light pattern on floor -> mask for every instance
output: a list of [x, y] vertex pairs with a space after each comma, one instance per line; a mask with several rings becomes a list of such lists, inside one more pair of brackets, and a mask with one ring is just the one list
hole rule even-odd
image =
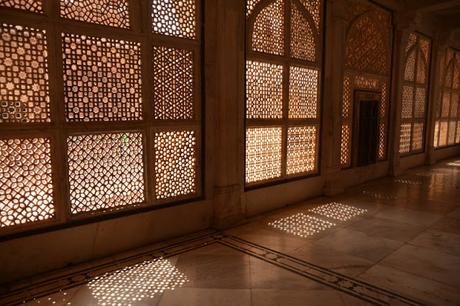
[[89, 288], [100, 305], [130, 305], [135, 302], [151, 299], [160, 294], [166, 290], [172, 290], [183, 285], [188, 281], [187, 277], [172, 265], [169, 260], [161, 258], [150, 261], [147, 261], [112, 272], [101, 275], [88, 283]]
[[348, 205], [343, 204], [335, 202], [331, 202], [308, 210], [319, 215], [327, 216], [326, 217], [342, 221], [346, 221], [352, 219], [352, 218], [367, 212], [367, 210]]
[[303, 238], [310, 236], [332, 227], [337, 224], [324, 220], [318, 218], [313, 216], [307, 215], [303, 213], [298, 213], [293, 215], [273, 221], [267, 224], [272, 227]]
[[423, 183], [420, 181], [412, 180], [408, 179], [404, 179], [400, 178], [399, 179], [395, 179], [394, 182], [403, 184], [416, 185], [420, 185]]
[[451, 166], [460, 167], [460, 160], [456, 161], [447, 163], [448, 166]]
[[390, 200], [395, 200], [398, 198], [395, 196], [387, 193], [383, 193], [366, 190], [364, 190], [363, 189], [362, 194], [370, 197], [371, 198], [379, 200], [379, 199]]

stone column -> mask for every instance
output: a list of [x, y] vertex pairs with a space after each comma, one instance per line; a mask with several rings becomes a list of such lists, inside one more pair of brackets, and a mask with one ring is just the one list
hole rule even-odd
[[218, 228], [222, 228], [234, 223], [244, 217], [244, 208], [241, 200], [244, 189], [244, 79], [245, 64], [244, 55], [245, 28], [244, 0], [206, 0], [205, 5], [205, 74], [206, 87], [205, 91], [206, 103], [207, 162], [206, 167], [208, 169], [207, 184], [209, 192], [208, 197], [212, 199], [213, 215], [213, 225]]
[[324, 190], [324, 195], [332, 195], [343, 192], [344, 188], [340, 180], [341, 167], [340, 162], [341, 136], [341, 111], [343, 84], [343, 76], [345, 57], [345, 45], [347, 24], [345, 6], [345, 2], [340, 0], [332, 0], [327, 2], [327, 17], [325, 49], [325, 64], [323, 84], [324, 88], [323, 93], [323, 106], [322, 147], [321, 159], [322, 173], [326, 179]]
[[397, 176], [401, 174], [400, 159], [399, 147], [400, 141], [401, 110], [402, 108], [402, 91], [404, 79], [405, 61], [406, 54], [405, 50], [409, 36], [415, 29], [415, 14], [412, 12], [402, 12], [395, 13], [394, 23], [395, 31], [394, 33], [393, 56], [392, 83], [391, 104], [389, 141], [388, 142], [389, 147], [388, 149], [390, 165], [389, 174], [393, 176]]

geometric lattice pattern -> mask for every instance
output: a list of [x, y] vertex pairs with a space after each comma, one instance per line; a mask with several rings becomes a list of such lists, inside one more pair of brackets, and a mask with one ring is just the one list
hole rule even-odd
[[421, 87], [417, 87], [415, 93], [415, 97], [414, 114], [414, 118], [424, 119], [425, 117], [425, 112], [426, 96], [426, 92], [425, 88]]
[[47, 138], [27, 138], [25, 139], [0, 139], [0, 227], [4, 227], [49, 219], [54, 217], [53, 189], [52, 180], [51, 165], [50, 140]]
[[293, 215], [276, 220], [267, 224], [274, 228], [281, 230], [290, 234], [304, 238], [308, 237], [321, 232], [335, 226], [336, 224], [313, 216], [302, 213], [298, 213]]
[[155, 175], [155, 190], [157, 199], [173, 198], [180, 196], [194, 194], [197, 190], [197, 156], [196, 147], [197, 141], [195, 131], [183, 130], [181, 131], [168, 131], [155, 133], [154, 141]]
[[293, 57], [314, 62], [316, 59], [316, 42], [315, 44], [316, 39], [315, 35], [310, 25], [307, 20], [294, 2], [292, 2], [291, 9], [291, 54]]
[[411, 124], [409, 123], [407, 124], [401, 124], [400, 139], [400, 150], [399, 148], [400, 153], [406, 153], [410, 152], [411, 136]]
[[379, 127], [377, 160], [382, 160], [386, 159], [387, 143], [387, 133], [389, 100], [388, 89], [388, 84], [390, 80], [390, 71], [392, 43], [392, 29], [391, 13], [371, 3], [354, 0], [346, 0], [346, 17], [348, 24], [346, 35], [345, 57], [344, 64], [345, 71], [343, 82], [342, 105], [342, 121], [340, 163], [343, 168], [352, 166], [351, 159], [352, 145], [354, 136], [352, 132], [353, 122], [353, 105], [354, 99], [353, 95], [356, 90], [371, 91], [380, 94], [378, 123]]
[[287, 167], [286, 171], [287, 175], [314, 171], [316, 166], [316, 126], [299, 126], [295, 127], [288, 127], [287, 154]]
[[0, 24], [0, 123], [5, 122], [18, 123], [41, 122], [50, 122], [50, 109], [48, 63], [48, 55], [46, 36], [45, 30], [38, 29], [16, 25]]
[[345, 63], [345, 67], [352, 70], [382, 75], [388, 75], [390, 70], [391, 42], [391, 26], [390, 15], [387, 11], [380, 9], [371, 9], [367, 13], [360, 16], [357, 20], [352, 23], [347, 35]]
[[153, 61], [154, 65], [153, 69], [154, 87], [154, 115], [155, 119], [193, 119], [194, 111], [194, 101], [193, 52], [188, 50], [171, 48], [160, 46], [155, 46], [153, 53], [154, 58]]
[[384, 160], [386, 155], [386, 139], [387, 131], [385, 123], [381, 123], [383, 122], [379, 123], [379, 131], [378, 148], [378, 152], [377, 156], [378, 160]]
[[60, 0], [60, 13], [61, 17], [81, 21], [109, 26], [124, 28], [129, 28], [129, 15], [128, 0]]
[[141, 133], [108, 133], [106, 134], [97, 134], [69, 136], [67, 140], [70, 196], [71, 211], [73, 214], [85, 212], [90, 212], [103, 209], [116, 209], [120, 207], [144, 202], [144, 177], [143, 154], [143, 138]]
[[408, 119], [412, 118], [413, 104], [413, 94], [414, 88], [410, 86], [403, 86], [402, 99], [402, 104], [401, 117], [404, 118], [408, 118]]
[[246, 3], [246, 16], [249, 16], [251, 14], [255, 7], [261, 0], [247, 0]]
[[343, 86], [341, 112], [342, 121], [341, 134], [341, 141], [340, 162], [343, 169], [351, 166], [352, 139], [353, 113], [353, 100], [352, 93], [355, 91], [369, 91], [379, 93], [379, 115], [378, 122], [379, 128], [378, 149], [377, 160], [384, 160], [386, 157], [386, 137], [387, 131], [386, 126], [386, 122], [388, 122], [388, 94], [387, 77], [374, 75], [364, 74], [354, 71], [347, 71], [344, 76], [343, 81]]
[[416, 56], [416, 52], [414, 51], [407, 56], [406, 63], [404, 75], [404, 80], [407, 81], [411, 82], [414, 81], [415, 77], [415, 65], [416, 59], [415, 61]]
[[0, 2], [0, 6], [2, 6], [14, 8], [31, 11], [31, 12], [42, 13], [43, 11], [43, 0], [1, 0]]
[[308, 210], [308, 211], [330, 218], [342, 221], [346, 221], [358, 216], [367, 212], [367, 210], [348, 205], [343, 204], [335, 202], [331, 202]]
[[445, 51], [444, 64], [441, 67], [442, 93], [441, 100], [437, 105], [436, 113], [437, 117], [436, 125], [439, 125], [439, 135], [435, 132], [434, 139], [434, 143], [435, 147], [440, 147], [448, 145], [459, 144], [460, 142], [460, 130], [456, 122], [460, 120], [459, 104], [460, 86], [460, 52], [450, 48]]
[[264, 127], [262, 128], [248, 128], [246, 131], [246, 182], [248, 183], [265, 180], [282, 176], [281, 175], [282, 127]]
[[251, 36], [252, 38], [252, 50], [272, 54], [282, 55], [284, 52], [284, 5], [283, 0], [276, 0], [263, 9], [256, 17], [254, 24], [253, 32]]
[[415, 123], [413, 124], [412, 137], [412, 145], [411, 150], [413, 151], [417, 151], [422, 149], [423, 148], [424, 130], [424, 123]]
[[442, 122], [440, 123], [439, 140], [439, 146], [446, 146], [447, 144], [447, 140], [448, 126], [448, 122]]
[[196, 15], [196, 7], [195, 0], [183, 0], [179, 1], [163, 0], [153, 0], [152, 5], [152, 18], [153, 32], [155, 33], [182, 38], [195, 39], [197, 38], [196, 23], [197, 16]]
[[301, 3], [306, 9], [311, 16], [313, 20], [316, 27], [317, 28], [319, 28], [320, 22], [320, 13], [321, 1], [319, 0], [300, 0]]
[[62, 34], [63, 42], [64, 95], [67, 121], [117, 121], [138, 120], [142, 119], [141, 63], [140, 43], [81, 35], [69, 34]]
[[343, 89], [342, 110], [342, 118], [345, 120], [349, 119], [349, 117], [352, 111], [352, 89], [350, 85], [350, 78], [352, 78], [348, 75], [344, 75], [343, 85]]
[[246, 86], [246, 183], [251, 183], [302, 175], [317, 171], [318, 137], [320, 122], [319, 110], [320, 76], [320, 39], [321, 35], [320, 18], [321, 0], [302, 0], [298, 1], [284, 0], [263, 1], [259, 0], [246, 0], [246, 37], [247, 41]]
[[111, 272], [96, 277], [87, 284], [92, 296], [97, 300], [97, 305], [135, 305], [147, 303], [149, 299], [153, 299], [167, 290], [173, 290], [184, 285], [188, 281], [187, 277], [171, 264], [169, 260], [161, 258], [149, 260]]
[[343, 124], [341, 128], [341, 152], [340, 156], [341, 166], [344, 168], [350, 166], [351, 158], [351, 130], [349, 125], [348, 125]]
[[426, 106], [427, 100], [426, 93], [428, 85], [427, 78], [427, 71], [429, 70], [431, 41], [417, 33], [410, 33], [406, 48], [406, 57], [402, 96], [401, 123], [400, 148], [400, 153], [408, 153], [422, 150], [424, 141], [424, 125], [426, 114]]
[[317, 118], [318, 91], [318, 87], [319, 79], [318, 70], [292, 66], [290, 68], [289, 95], [289, 118]]
[[448, 118], [450, 113], [450, 99], [451, 93], [447, 90], [443, 92], [442, 99], [441, 117], [446, 118]]
[[246, 61], [246, 85], [247, 97], [246, 101], [247, 113], [247, 118], [282, 118], [283, 92], [283, 66], [261, 62], [251, 61]]
[[449, 121], [448, 134], [448, 145], [451, 145], [455, 143], [456, 125], [457, 122], [455, 121]]

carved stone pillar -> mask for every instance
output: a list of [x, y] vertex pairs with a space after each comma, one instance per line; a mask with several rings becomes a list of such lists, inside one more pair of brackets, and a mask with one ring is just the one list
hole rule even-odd
[[390, 175], [397, 176], [401, 174], [400, 159], [399, 147], [400, 143], [401, 109], [402, 109], [402, 93], [404, 78], [404, 73], [406, 61], [405, 59], [406, 55], [405, 48], [407, 44], [409, 36], [415, 29], [415, 14], [412, 12], [400, 12], [395, 15], [394, 21], [395, 31], [393, 49], [393, 57], [392, 90], [390, 126], [389, 143], [388, 141], [389, 147]]
[[322, 172], [326, 178], [324, 190], [325, 195], [333, 195], [342, 192], [344, 188], [339, 178], [341, 169], [340, 160], [341, 136], [341, 113], [343, 73], [344, 67], [345, 45], [347, 24], [345, 8], [345, 1], [334, 0], [328, 2], [326, 33], [325, 54], [325, 67], [323, 107], [323, 121], [322, 144]]
[[206, 27], [205, 38], [206, 96], [207, 101], [206, 120], [208, 164], [206, 165], [210, 170], [207, 183], [210, 188], [209, 196], [212, 200], [213, 210], [213, 225], [218, 228], [226, 227], [244, 217], [244, 208], [242, 204], [241, 197], [244, 187], [244, 78], [244, 32], [244, 0], [231, 1], [227, 0], [206, 0], [205, 21]]

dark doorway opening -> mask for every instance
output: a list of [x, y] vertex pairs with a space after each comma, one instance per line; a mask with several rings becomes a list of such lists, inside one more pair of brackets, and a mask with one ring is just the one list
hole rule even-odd
[[354, 145], [354, 164], [357, 166], [363, 166], [376, 163], [377, 159], [378, 139], [379, 101], [378, 94], [374, 93], [363, 93], [356, 95], [355, 106]]

